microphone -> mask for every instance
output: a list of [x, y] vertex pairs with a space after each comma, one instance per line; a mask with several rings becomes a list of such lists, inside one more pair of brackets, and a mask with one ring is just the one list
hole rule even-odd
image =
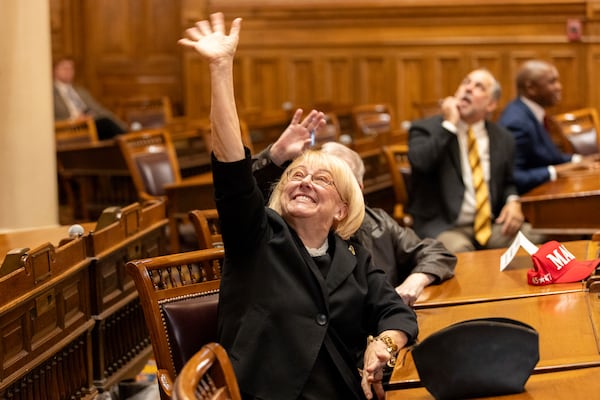
[[83, 227], [82, 226], [78, 224], [73, 224], [75, 225], [71, 225], [68, 229], [68, 238], [64, 238], [59, 241], [58, 247], [60, 247], [74, 240], [83, 236], [85, 231]]
[[79, 224], [75, 224], [70, 226], [68, 230], [68, 234], [69, 238], [77, 238], [83, 236], [84, 232], [85, 232], [83, 227]]

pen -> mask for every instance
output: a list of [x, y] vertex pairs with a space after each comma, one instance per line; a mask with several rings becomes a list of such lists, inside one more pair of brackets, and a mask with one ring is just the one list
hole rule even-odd
[[311, 147], [315, 145], [315, 131], [313, 128], [310, 132], [310, 143]]

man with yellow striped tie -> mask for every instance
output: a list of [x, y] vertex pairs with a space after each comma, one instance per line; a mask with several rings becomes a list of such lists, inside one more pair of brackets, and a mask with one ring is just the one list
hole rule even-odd
[[487, 119], [496, 108], [501, 92], [500, 85], [488, 70], [478, 69], [468, 74], [459, 86], [454, 96], [446, 97], [441, 104], [442, 114], [414, 122], [409, 131], [409, 158], [412, 170], [412, 189], [409, 210], [414, 219], [414, 228], [421, 237], [431, 237], [439, 240], [452, 252], [472, 251], [477, 249], [507, 247], [521, 228], [527, 236], [530, 228], [525, 223], [513, 178], [514, 140], [508, 131]]

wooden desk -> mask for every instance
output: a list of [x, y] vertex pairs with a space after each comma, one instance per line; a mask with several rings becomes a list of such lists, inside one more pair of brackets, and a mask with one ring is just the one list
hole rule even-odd
[[521, 197], [523, 212], [526, 218], [536, 230], [545, 233], [574, 234], [591, 234], [600, 230], [600, 179], [600, 170], [587, 170], [572, 174], [571, 176], [547, 182], [535, 188]]
[[[457, 263], [454, 277], [438, 285], [432, 285], [425, 288], [415, 305], [415, 309], [443, 306], [543, 295], [558, 293], [578, 292], [584, 290], [584, 283], [572, 283], [541, 286], [532, 286], [527, 283], [527, 270], [533, 267], [532, 257], [521, 248], [507, 269], [500, 271], [500, 258], [505, 249], [493, 249], [461, 253], [457, 254]], [[577, 259], [582, 260], [596, 258], [597, 256], [589, 253], [593, 250], [589, 241], [565, 242], [566, 248], [574, 254]]]
[[[532, 375], [527, 382], [525, 386], [526, 391], [524, 393], [494, 397], [486, 397], [485, 400], [570, 400], [591, 399], [600, 392], [600, 379], [598, 379], [600, 372], [600, 367], [590, 367], [578, 369], [553, 372]], [[387, 391], [385, 400], [433, 400], [433, 397], [424, 387], [411, 389], [395, 390]]]
[[[105, 208], [113, 206], [126, 206], [139, 200], [130, 173], [119, 148], [113, 139], [96, 143], [89, 143], [71, 147], [57, 151], [58, 174], [63, 184], [71, 214], [69, 219], [61, 223], [69, 223], [73, 221], [89, 221], [97, 219]], [[173, 144], [175, 148], [182, 176], [187, 176], [210, 171], [210, 158], [206, 150], [203, 136], [191, 134], [180, 134], [173, 139]]]
[[[569, 368], [580, 368], [592, 365], [600, 366], [600, 351], [597, 336], [600, 332], [597, 315], [600, 301], [598, 293], [580, 292], [556, 294], [470, 304], [417, 310], [420, 332], [418, 338], [422, 341], [433, 333], [456, 322], [477, 318], [490, 317], [502, 317], [515, 319], [533, 326], [539, 333], [540, 360], [535, 368], [538, 372]], [[410, 354], [406, 357], [405, 364], [399, 363], [393, 371], [390, 381], [390, 388], [413, 387], [420, 384], [418, 375]]]

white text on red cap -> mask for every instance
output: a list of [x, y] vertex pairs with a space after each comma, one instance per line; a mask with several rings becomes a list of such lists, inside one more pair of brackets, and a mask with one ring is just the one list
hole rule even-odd
[[575, 256], [566, 249], [562, 244], [551, 253], [547, 254], [545, 257], [553, 263], [559, 272], [566, 264], [575, 259]]

